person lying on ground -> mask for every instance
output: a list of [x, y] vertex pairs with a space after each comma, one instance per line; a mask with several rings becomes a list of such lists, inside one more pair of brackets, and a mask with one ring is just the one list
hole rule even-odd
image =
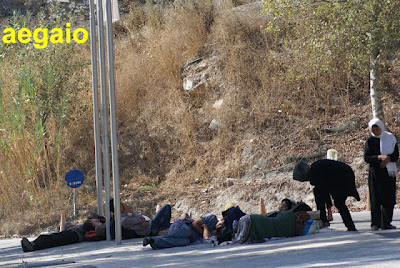
[[356, 198], [357, 201], [361, 201], [355, 185], [355, 176], [351, 167], [344, 163], [338, 161], [327, 159], [315, 161], [311, 166], [304, 162], [300, 162], [296, 163], [293, 173], [293, 179], [302, 182], [309, 181], [311, 185], [314, 185], [314, 195], [317, 208], [320, 212], [320, 217], [324, 225], [325, 226], [329, 226], [329, 221], [326, 215], [326, 207], [329, 210], [332, 206], [331, 196], [333, 198], [335, 206], [338, 210], [348, 231], [357, 231], [350, 213], [345, 203], [348, 196], [352, 196]]
[[[131, 210], [125, 203], [121, 202], [120, 205], [121, 216], [122, 238], [125, 239], [142, 237], [151, 236], [156, 236], [160, 233], [158, 232], [168, 229], [170, 225], [171, 215], [171, 208], [170, 204], [164, 205], [161, 209], [156, 212], [156, 214], [152, 220], [148, 217], [138, 212]], [[110, 211], [114, 214], [114, 206], [113, 199], [110, 199]], [[100, 231], [105, 233], [105, 227], [102, 227]]]
[[23, 237], [21, 241], [21, 245], [23, 252], [27, 252], [49, 248], [72, 244], [84, 241], [93, 241], [104, 240], [106, 236], [103, 236], [95, 231], [96, 226], [105, 222], [105, 218], [100, 216], [93, 212], [90, 212], [86, 220], [83, 224], [73, 225], [68, 225], [66, 229], [59, 232], [48, 234], [43, 234], [38, 236], [34, 241], [30, 242], [27, 238]]
[[[231, 241], [234, 237], [237, 228], [237, 224], [241, 217], [247, 215], [238, 208], [232, 208], [227, 210], [222, 213], [224, 217], [223, 217], [226, 227], [221, 230], [221, 231], [217, 233], [217, 239], [219, 244], [226, 241]], [[265, 206], [263, 198], [260, 198], [260, 215], [267, 217], [276, 217], [280, 215], [282, 211], [291, 211], [295, 213], [300, 212], [313, 211], [308, 205], [303, 202], [296, 202], [292, 199], [288, 198], [284, 198], [279, 206], [277, 211], [266, 213]], [[309, 215], [304, 215], [304, 220], [310, 219]], [[302, 230], [300, 226], [300, 232]]]
[[309, 206], [305, 203], [301, 201], [297, 202], [290, 198], [284, 198], [281, 202], [278, 208], [278, 211], [266, 212], [265, 206], [263, 198], [260, 198], [260, 214], [269, 217], [276, 217], [280, 212], [289, 210], [293, 210], [294, 212], [305, 211], [312, 211], [311, 207]]
[[[298, 212], [296, 213], [291, 210], [280, 211], [279, 214], [274, 217], [268, 217], [264, 215], [256, 214], [246, 215], [240, 218], [236, 232], [232, 241], [235, 243], [243, 243], [247, 240], [250, 243], [257, 243], [264, 242], [265, 238], [280, 237], [292, 237], [298, 235], [302, 235], [304, 224], [311, 217], [305, 212]], [[297, 229], [299, 225], [301, 229]]]
[[218, 221], [216, 215], [212, 214], [207, 214], [195, 220], [186, 217], [183, 219], [179, 219], [173, 222], [170, 227], [167, 235], [159, 237], [148, 237], [144, 238], [143, 242], [143, 246], [150, 245], [153, 250], [158, 249], [185, 246], [195, 243], [201, 242], [203, 239], [207, 239], [216, 234], [218, 230], [221, 230], [225, 225], [223, 221]]

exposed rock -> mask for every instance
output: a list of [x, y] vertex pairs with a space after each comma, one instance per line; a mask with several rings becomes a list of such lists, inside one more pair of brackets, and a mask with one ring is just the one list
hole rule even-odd
[[191, 61], [186, 64], [184, 68], [182, 73], [183, 81], [183, 87], [186, 93], [191, 93], [195, 91], [199, 91], [199, 89], [207, 89], [210, 83], [210, 77], [214, 73], [215, 63], [215, 58], [213, 57], [211, 58], [198, 58]]
[[361, 118], [353, 117], [349, 119], [345, 121], [345, 123], [340, 126], [331, 128], [325, 128], [321, 130], [327, 133], [338, 133], [353, 129], [358, 128], [361, 122]]
[[222, 100], [224, 99], [219, 99], [221, 100], [217, 100], [213, 105], [213, 108], [218, 109], [222, 107], [220, 106], [222, 106], [224, 101]]
[[215, 119], [213, 119], [209, 125], [209, 129], [213, 130], [217, 130], [222, 127], [222, 124], [220, 123]]

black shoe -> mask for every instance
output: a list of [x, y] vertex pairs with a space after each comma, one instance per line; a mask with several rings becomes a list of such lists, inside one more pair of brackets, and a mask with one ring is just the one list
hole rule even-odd
[[154, 242], [154, 239], [150, 237], [145, 237], [143, 241], [143, 246], [146, 246], [150, 244], [151, 246]]
[[390, 224], [388, 225], [386, 225], [381, 229], [385, 230], [392, 229], [396, 229], [396, 226], [394, 226]]
[[379, 226], [375, 225], [372, 225], [371, 228], [372, 231], [376, 231], [379, 230]]
[[358, 230], [354, 227], [350, 228], [348, 228], [347, 231], [352, 231], [357, 232]]
[[28, 239], [24, 237], [25, 238], [22, 238], [21, 242], [21, 246], [23, 250], [23, 252], [29, 252], [34, 251], [33, 245], [31, 243]]

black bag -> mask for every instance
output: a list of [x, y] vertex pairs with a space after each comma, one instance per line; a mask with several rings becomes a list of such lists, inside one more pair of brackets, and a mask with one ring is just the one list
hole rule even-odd
[[297, 212], [308, 211], [312, 211], [311, 207], [305, 203], [301, 201], [297, 203], [290, 209], [295, 213]]

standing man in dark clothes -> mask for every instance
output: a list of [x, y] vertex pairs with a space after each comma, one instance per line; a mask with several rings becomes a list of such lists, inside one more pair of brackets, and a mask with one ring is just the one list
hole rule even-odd
[[372, 134], [366, 141], [364, 149], [364, 159], [369, 165], [369, 174], [368, 181], [370, 197], [371, 211], [371, 230], [375, 231], [380, 228], [385, 229], [395, 229], [396, 227], [391, 224], [394, 206], [396, 201], [396, 179], [397, 171], [395, 162], [399, 159], [399, 152], [396, 138], [392, 133], [385, 131], [384, 123], [380, 120], [375, 118], [369, 122], [369, 128]]
[[335, 206], [338, 210], [348, 231], [357, 231], [345, 202], [348, 196], [353, 196], [360, 202], [360, 198], [355, 186], [355, 176], [351, 167], [344, 163], [335, 160], [323, 159], [315, 162], [310, 166], [304, 162], [300, 162], [296, 163], [293, 174], [293, 178], [298, 181], [310, 181], [310, 184], [314, 186], [314, 193], [316, 205], [321, 214], [320, 217], [325, 226], [330, 226], [326, 214], [326, 208], [332, 208], [331, 196], [333, 198]]

